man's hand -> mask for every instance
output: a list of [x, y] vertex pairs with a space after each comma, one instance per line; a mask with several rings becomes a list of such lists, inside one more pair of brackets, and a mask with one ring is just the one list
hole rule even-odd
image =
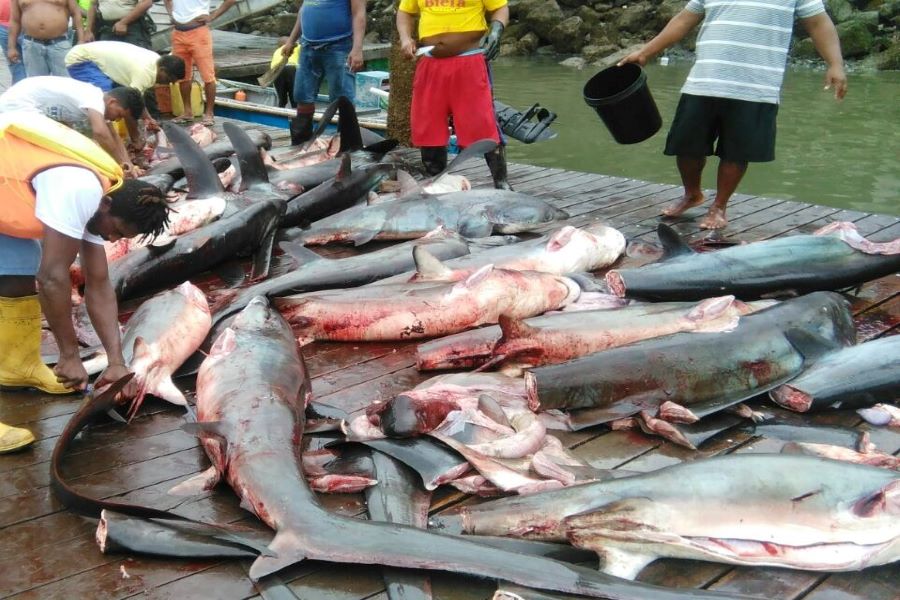
[[[94, 388], [97, 390], [114, 383], [131, 372], [124, 364], [111, 364], [106, 369], [95, 381]], [[133, 379], [121, 390], [119, 398], [132, 398], [136, 396], [138, 391], [136, 381]]]
[[70, 357], [61, 357], [53, 369], [58, 382], [71, 389], [80, 391], [86, 388], [88, 381], [88, 375], [78, 354]]
[[143, 174], [143, 170], [138, 167], [129, 161], [130, 162], [123, 163], [123, 171], [126, 178], [135, 178], [139, 177]]
[[289, 58], [297, 44], [295, 43], [286, 43], [281, 49], [281, 53], [283, 57]]
[[361, 48], [353, 48], [348, 55], [347, 64], [351, 72], [359, 72], [363, 67], [364, 61], [363, 56], [363, 52]]
[[845, 97], [847, 89], [847, 80], [845, 72], [842, 65], [833, 65], [826, 70], [825, 79], [825, 84], [824, 89], [827, 90], [834, 88], [834, 98], [839, 101]]
[[83, 36], [83, 42], [86, 43], [94, 42], [95, 38], [92, 32], [86, 29]]
[[145, 119], [145, 127], [148, 132], [153, 133], [161, 131], [161, 127], [157, 121], [153, 118]]
[[629, 54], [623, 58], [618, 62], [616, 66], [622, 66], [629, 63], [634, 63], [639, 65], [643, 67], [646, 65], [648, 59], [642, 50], [638, 50]]
[[416, 43], [412, 38], [400, 39], [400, 45], [401, 53], [407, 58], [411, 60], [415, 58], [417, 48]]
[[10, 63], [17, 63], [20, 61], [20, 57], [19, 53], [17, 49], [9, 49], [7, 53], [7, 58]]
[[127, 33], [127, 24], [125, 24], [123, 20], [118, 20], [120, 21], [115, 22], [112, 30], [115, 35], [121, 36], [125, 36]]
[[199, 23], [206, 24], [210, 23], [213, 19], [211, 15], [207, 14], [203, 14], [195, 18], [193, 21]]
[[500, 40], [505, 26], [499, 21], [493, 20], [490, 25], [490, 29], [482, 39], [480, 45], [484, 52], [485, 56], [488, 61], [493, 60], [499, 52], [500, 46]]

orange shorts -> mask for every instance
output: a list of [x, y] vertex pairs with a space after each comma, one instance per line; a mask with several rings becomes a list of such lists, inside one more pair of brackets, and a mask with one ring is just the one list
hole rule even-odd
[[185, 77], [191, 80], [193, 67], [195, 64], [204, 83], [211, 83], [216, 81], [211, 29], [207, 25], [186, 31], [172, 30], [172, 54], [181, 57], [185, 64]]

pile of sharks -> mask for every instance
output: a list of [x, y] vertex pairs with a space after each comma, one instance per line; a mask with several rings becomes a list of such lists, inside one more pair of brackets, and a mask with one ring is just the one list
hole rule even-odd
[[[431, 599], [428, 571], [441, 570], [499, 581], [498, 598], [553, 598], [552, 593], [615, 599], [737, 598], [725, 592], [669, 589], [633, 580], [645, 566], [661, 556], [819, 571], [853, 571], [900, 560], [900, 463], [848, 431], [823, 443], [791, 442], [781, 454], [730, 455], [697, 460], [647, 473], [598, 469], [561, 444], [553, 430], [638, 429], [692, 450], [734, 427], [777, 427], [757, 400], [762, 397], [795, 412], [855, 410], [876, 426], [900, 427], [900, 335], [860, 343], [844, 291], [900, 270], [900, 240], [878, 244], [862, 238], [851, 224], [836, 223], [813, 233], [696, 253], [666, 224], [658, 228], [662, 257], [653, 264], [619, 269], [627, 239], [601, 222], [578, 228], [562, 223], [569, 215], [539, 198], [514, 191], [471, 189], [466, 179], [445, 174], [418, 182], [390, 152], [395, 144], [360, 131], [351, 107], [338, 102], [328, 110], [339, 115], [338, 135], [271, 160], [268, 136], [225, 123], [227, 141], [197, 140], [180, 127], [164, 126], [172, 157], [161, 152], [147, 179], [176, 195], [177, 225], [158, 239], [110, 250], [110, 279], [119, 299], [136, 306], [123, 330], [124, 353], [132, 375], [88, 397], [60, 437], [51, 462], [52, 489], [71, 510], [98, 520], [97, 540], [102, 552], [139, 552], [166, 556], [253, 558], [249, 578], [277, 582], [277, 572], [306, 559], [382, 565], [389, 598]], [[212, 466], [171, 489], [173, 495], [201, 495], [225, 481], [266, 528], [200, 521], [172, 511], [90, 497], [67, 483], [61, 463], [80, 431], [104, 415], [130, 422], [149, 395], [185, 408], [185, 428], [198, 436]], [[419, 340], [415, 364], [421, 372], [445, 371], [394, 397], [378, 398], [351, 414], [315, 401], [301, 350], [316, 341], [350, 342]], [[365, 492], [370, 516], [366, 521], [332, 514], [317, 499], [322, 492]], [[432, 492], [444, 484], [475, 496], [501, 496], [428, 518]], [[329, 259], [309, 246], [379, 242], [380, 249]], [[447, 170], [494, 147], [484, 140], [462, 151]], [[175, 380], [196, 375], [196, 402], [190, 402]], [[133, 377], [139, 392], [124, 405], [119, 393]], [[95, 373], [104, 367], [103, 355], [85, 361]]]

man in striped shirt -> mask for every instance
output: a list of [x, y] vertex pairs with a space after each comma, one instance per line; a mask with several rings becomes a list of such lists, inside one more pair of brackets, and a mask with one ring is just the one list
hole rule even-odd
[[700, 228], [715, 229], [727, 226], [726, 205], [746, 171], [749, 162], [774, 161], [775, 121], [795, 15], [809, 34], [819, 54], [826, 62], [825, 89], [833, 88], [836, 100], [844, 98], [847, 84], [838, 36], [821, 0], [690, 0], [684, 9], [671, 20], [660, 33], [639, 50], [625, 57], [619, 64], [632, 63], [643, 65], [652, 57], [683, 38], [702, 21], [696, 47], [696, 61], [687, 78], [666, 143], [665, 154], [675, 156], [684, 187], [684, 197], [662, 211], [664, 215], [673, 217], [705, 202], [701, 187], [701, 177], [707, 156], [714, 154], [720, 157], [715, 200], [700, 224]]

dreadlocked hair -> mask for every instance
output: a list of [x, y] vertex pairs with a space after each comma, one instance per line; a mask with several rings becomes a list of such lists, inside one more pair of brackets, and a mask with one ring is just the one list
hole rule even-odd
[[169, 214], [171, 210], [165, 195], [158, 187], [150, 183], [135, 179], [125, 179], [122, 186], [109, 194], [111, 200], [110, 209], [110, 215], [120, 218], [136, 227], [142, 234], [142, 239], [154, 238], [164, 231], [169, 222]]

